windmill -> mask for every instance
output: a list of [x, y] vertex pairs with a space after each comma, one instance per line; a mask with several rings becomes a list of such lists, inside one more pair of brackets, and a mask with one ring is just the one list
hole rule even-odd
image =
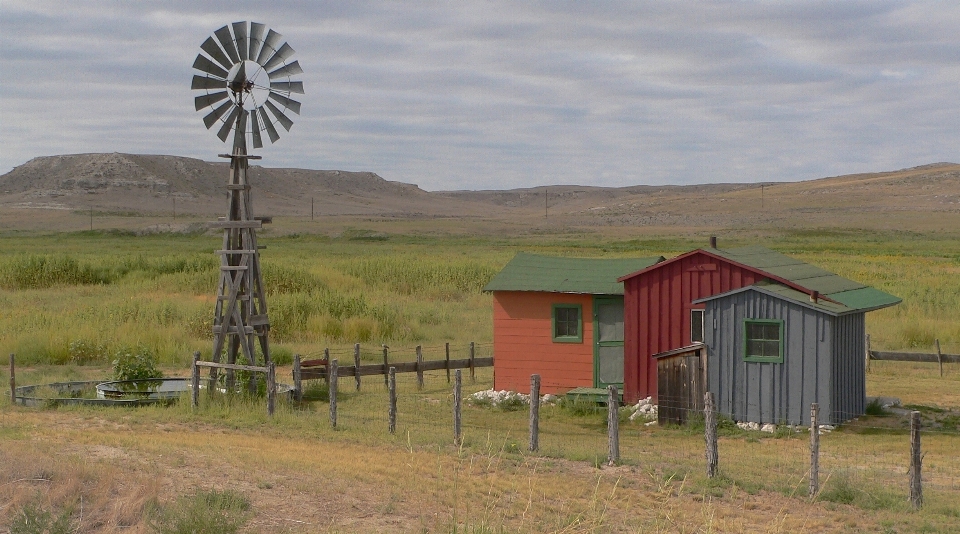
[[[219, 124], [217, 135], [225, 143], [233, 132], [233, 152], [219, 156], [230, 159], [230, 172], [227, 187], [228, 206], [227, 216], [213, 225], [223, 229], [223, 246], [219, 252], [221, 263], [213, 328], [214, 342], [212, 359], [219, 364], [224, 353], [229, 364], [236, 364], [240, 355], [251, 365], [257, 365], [256, 347], [258, 343], [265, 366], [270, 364], [268, 315], [256, 233], [266, 219], [253, 216], [250, 187], [247, 181], [248, 160], [262, 158], [247, 154], [247, 136], [251, 137], [254, 148], [262, 148], [264, 132], [273, 144], [279, 139], [277, 124], [289, 131], [293, 123], [287, 112], [300, 113], [300, 103], [289, 97], [294, 93], [303, 94], [303, 83], [291, 78], [303, 72], [297, 60], [291, 61], [294, 51], [279, 34], [259, 23], [244, 21], [221, 27], [203, 42], [192, 67], [203, 74], [193, 76], [191, 89], [204, 92], [195, 98], [196, 111], [206, 111], [203, 121], [208, 130]], [[233, 388], [233, 371], [228, 369], [226, 376], [228, 390]], [[216, 368], [211, 368], [211, 379], [216, 380]]]

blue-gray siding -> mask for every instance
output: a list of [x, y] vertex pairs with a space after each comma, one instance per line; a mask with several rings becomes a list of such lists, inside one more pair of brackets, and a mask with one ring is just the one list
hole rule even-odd
[[[819, 402], [822, 424], [842, 422], [863, 413], [864, 398], [863, 339], [863, 313], [836, 317], [777, 297], [754, 291], [745, 291], [706, 302], [704, 318], [707, 358], [708, 390], [714, 392], [719, 412], [741, 421], [781, 424], [809, 424], [810, 403]], [[784, 321], [784, 363], [744, 362], [743, 324], [746, 319], [776, 319]]]

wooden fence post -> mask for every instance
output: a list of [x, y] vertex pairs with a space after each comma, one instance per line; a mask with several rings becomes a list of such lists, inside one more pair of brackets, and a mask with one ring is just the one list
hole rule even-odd
[[939, 339], [935, 340], [937, 355], [937, 359], [939, 367], [939, 371], [940, 377], [943, 377], [943, 366], [941, 349]]
[[329, 387], [331, 380], [331, 364], [330, 353], [329, 348], [324, 348], [324, 360], [326, 361], [325, 368], [325, 380]]
[[[396, 367], [390, 367], [387, 375], [384, 376], [388, 379], [389, 402], [389, 411], [388, 428], [390, 433], [394, 434], [396, 429], [397, 411], [396, 375]], [[384, 354], [386, 354], [386, 348], [384, 348]]]
[[422, 346], [417, 344], [416, 349], [416, 367], [418, 390], [422, 390], [424, 386], [423, 371], [423, 363]]
[[384, 382], [385, 386], [389, 387], [389, 369], [390, 371], [388, 360], [388, 345], [382, 345], [383, 355], [384, 377]]
[[462, 442], [462, 418], [462, 374], [460, 369], [457, 369], [455, 374], [454, 391], [453, 421], [454, 431], [454, 442], [458, 447]]
[[10, 377], [9, 381], [10, 389], [10, 395], [11, 405], [16, 405], [16, 390], [15, 367], [15, 354], [11, 353], [9, 356], [9, 363]]
[[200, 375], [198, 363], [200, 356], [200, 352], [196, 351], [193, 355], [193, 363], [191, 369], [191, 406], [194, 411], [198, 408], [199, 402], [199, 397]]
[[539, 451], [539, 421], [540, 393], [541, 378], [539, 374], [531, 374], [529, 426], [529, 451], [534, 452]]
[[923, 505], [921, 466], [922, 462], [920, 436], [920, 411], [913, 411], [911, 414], [911, 422], [910, 426], [911, 434], [911, 455], [910, 478], [910, 501], [915, 509], [919, 509]]
[[620, 462], [619, 439], [619, 397], [618, 388], [614, 385], [608, 385], [608, 465], [612, 466], [616, 465]]
[[865, 334], [865, 367], [866, 371], [870, 372], [870, 362], [871, 358], [870, 357], [871, 347], [870, 338], [870, 334]]
[[476, 383], [475, 374], [475, 342], [471, 341], [470, 343], [469, 358], [469, 367], [470, 371], [471, 383]]
[[445, 344], [446, 375], [448, 384], [450, 383], [450, 345], [448, 341]]
[[705, 432], [707, 471], [708, 478], [716, 477], [718, 462], [717, 423], [715, 409], [714, 396], [712, 392], [706, 392], [704, 396]]
[[267, 411], [269, 416], [271, 417], [275, 414], [276, 394], [277, 389], [276, 384], [276, 376], [275, 363], [271, 361], [267, 367], [266, 386], [267, 392]]
[[812, 403], [810, 415], [810, 449], [811, 453], [810, 464], [809, 487], [809, 496], [814, 499], [819, 491], [819, 408], [818, 403]]
[[300, 354], [295, 354], [294, 357], [292, 374], [293, 374], [295, 400], [300, 403], [303, 398], [302, 379], [301, 356]]
[[337, 427], [337, 401], [338, 379], [338, 363], [336, 359], [332, 360], [328, 360], [328, 368], [331, 372], [328, 376], [329, 380], [329, 390], [330, 418], [331, 424], [334, 429]]
[[354, 347], [354, 369], [356, 392], [361, 390], [360, 359], [360, 344], [356, 343]]

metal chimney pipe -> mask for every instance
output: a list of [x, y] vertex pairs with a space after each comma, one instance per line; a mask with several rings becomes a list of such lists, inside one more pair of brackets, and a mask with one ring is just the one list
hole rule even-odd
[[815, 289], [810, 296], [810, 301], [815, 303], [818, 302], [819, 296], [819, 292]]
[[715, 249], [717, 248], [717, 237], [715, 236], [711, 236], [710, 239], [710, 248]]

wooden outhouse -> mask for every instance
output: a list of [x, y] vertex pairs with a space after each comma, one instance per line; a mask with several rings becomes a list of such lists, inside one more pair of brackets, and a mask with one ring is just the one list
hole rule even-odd
[[[658, 397], [657, 361], [654, 356], [705, 341], [705, 299], [766, 281], [777, 283], [800, 294], [811, 295], [817, 293], [822, 300], [865, 311], [899, 303], [898, 298], [834, 274], [820, 268], [760, 246], [723, 250], [713, 246], [708, 249], [698, 249], [618, 278], [624, 285], [624, 400], [631, 403], [648, 396]], [[711, 369], [709, 350], [705, 367]]]
[[493, 293], [494, 389], [529, 393], [531, 374], [541, 375], [541, 393], [562, 393], [578, 387], [597, 388], [612, 384], [622, 388], [624, 331], [623, 324], [623, 284], [616, 280], [619, 276], [648, 267], [664, 258], [601, 259], [549, 257], [519, 252], [483, 289]]
[[810, 404], [819, 403], [819, 419], [822, 424], [838, 424], [863, 414], [865, 406], [865, 368], [864, 325], [865, 312], [895, 304], [899, 299], [870, 288], [855, 298], [821, 298], [819, 294], [808, 294], [775, 282], [765, 281], [695, 301], [704, 305], [707, 387], [714, 394], [718, 413], [725, 414], [737, 421], [780, 424], [808, 425], [810, 421]]

